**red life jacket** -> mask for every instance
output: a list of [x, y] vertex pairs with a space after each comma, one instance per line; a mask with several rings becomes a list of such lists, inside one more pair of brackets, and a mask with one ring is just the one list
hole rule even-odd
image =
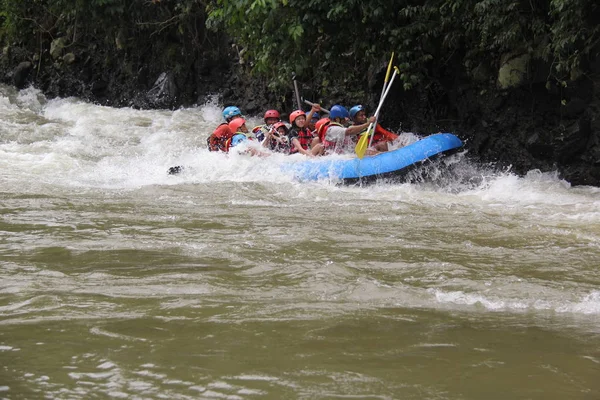
[[375, 132], [381, 134], [386, 140], [391, 141], [396, 140], [399, 136], [399, 135], [385, 129], [380, 125], [378, 123], [376, 126]]
[[[292, 129], [297, 129], [298, 135], [294, 138], [297, 138], [301, 146], [305, 150], [310, 150], [310, 146], [312, 141], [314, 137], [312, 133], [307, 127], [301, 129], [297, 128]], [[290, 154], [293, 154], [298, 152], [298, 151], [292, 142], [290, 150]]]
[[207, 139], [207, 144], [209, 151], [219, 151], [228, 152], [229, 148], [227, 142], [231, 142], [230, 141], [234, 134], [229, 127], [227, 123], [221, 123], [215, 130]]
[[[387, 130], [381, 127], [381, 125], [377, 124], [375, 128], [375, 132], [373, 135], [372, 141], [372, 145], [382, 142], [392, 141], [396, 139], [398, 135]], [[363, 135], [366, 131], [358, 135], [359, 137]]]

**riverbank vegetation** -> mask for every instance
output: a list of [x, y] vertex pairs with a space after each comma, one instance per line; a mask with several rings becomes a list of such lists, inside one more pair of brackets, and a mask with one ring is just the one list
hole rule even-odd
[[600, 26], [596, 22], [600, 17], [600, 6], [594, 0], [482, 0], [428, 0], [419, 5], [407, 0], [374, 0], [367, 2], [351, 0], [141, 0], [130, 2], [115, 0], [3, 0], [0, 4], [0, 38], [4, 44], [20, 44], [37, 51], [36, 61], [40, 62], [53, 43], [62, 48], [89, 46], [105, 54], [105, 67], [111, 67], [115, 60], [126, 62], [135, 72], [151, 59], [153, 64], [177, 71], [185, 70], [192, 54], [199, 58], [218, 50], [214, 38], [225, 33], [230, 39], [239, 61], [256, 75], [265, 77], [275, 91], [288, 83], [292, 72], [326, 89], [332, 85], [344, 85], [350, 90], [361, 87], [375, 63], [378, 67], [394, 50], [405, 90], [424, 84], [437, 69], [448, 67], [458, 75], [462, 73], [476, 77], [484, 73], [494, 76], [505, 59], [526, 56], [526, 63], [543, 62], [548, 80], [564, 83], [586, 73], [586, 64], [599, 48]]

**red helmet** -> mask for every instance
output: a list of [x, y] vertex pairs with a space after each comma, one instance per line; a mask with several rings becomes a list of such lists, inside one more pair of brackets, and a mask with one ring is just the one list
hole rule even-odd
[[286, 127], [285, 123], [281, 122], [278, 122], [273, 125], [273, 129], [277, 130], [281, 127], [284, 127], [287, 132], [287, 125]]
[[293, 112], [290, 115], [289, 119], [291, 124], [293, 124], [297, 117], [302, 116], [306, 116], [305, 112], [301, 110], [297, 110]]
[[229, 122], [229, 124], [228, 124], [231, 131], [235, 133], [236, 132], [240, 129], [240, 127], [246, 123], [246, 121], [244, 118], [238, 117]]
[[265, 112], [264, 117], [265, 122], [267, 120], [265, 119], [272, 118], [280, 119], [280, 113], [276, 110], [269, 110]]

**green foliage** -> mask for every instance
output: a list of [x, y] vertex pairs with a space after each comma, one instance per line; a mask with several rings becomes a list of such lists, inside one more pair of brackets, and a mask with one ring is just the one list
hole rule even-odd
[[140, 38], [149, 35], [169, 34], [179, 38], [183, 41], [189, 39], [189, 33], [197, 27], [197, 20], [204, 21], [205, 5], [199, 0], [162, 1], [158, 0], [137, 0], [133, 2], [118, 0], [0, 0], [0, 14], [3, 18], [2, 30], [11, 40], [20, 41], [39, 34], [53, 38], [73, 34], [71, 39], [75, 42], [82, 38], [104, 37], [111, 43], [124, 28], [130, 34], [132, 39]]
[[[143, 66], [149, 66], [149, 70], [179, 68], [191, 55], [200, 53], [206, 39], [205, 30], [206, 4], [201, 0], [136, 0], [130, 1], [112, 0], [0, 0], [0, 39], [5, 43], [17, 44], [39, 52], [42, 60], [52, 41], [60, 37], [64, 39], [68, 51], [83, 50], [100, 56], [96, 59], [103, 59], [105, 68], [119, 68], [126, 74], [133, 74]], [[175, 53], [164, 50], [172, 48], [174, 43], [178, 49]], [[123, 64], [136, 65], [136, 68], [120, 68]]]
[[[349, 92], [363, 92], [370, 73], [382, 70], [389, 55], [394, 50], [401, 73], [400, 78], [406, 90], [428, 82], [442, 74], [459, 76], [477, 65], [498, 66], [502, 57], [514, 53], [528, 53], [535, 59], [545, 61], [552, 65], [551, 78], [561, 82], [576, 77], [581, 73], [586, 61], [598, 52], [600, 36], [600, 5], [594, 0], [372, 0], [367, 2], [355, 0], [132, 0], [0, 0], [0, 41], [21, 43], [32, 48], [49, 48], [49, 42], [58, 37], [68, 37], [68, 46], [101, 42], [105, 50], [146, 52], [164, 62], [171, 58], [202, 51], [207, 27], [219, 34], [225, 31], [237, 47], [244, 68], [268, 81], [273, 91], [289, 85], [291, 73], [296, 73], [301, 81], [310, 82], [314, 89], [326, 94], [335, 85], [345, 85]], [[172, 44], [180, 45], [181, 51], [169, 53], [160, 49], [173, 48]], [[107, 60], [117, 58], [107, 55]]]
[[286, 83], [292, 71], [305, 74], [304, 79], [320, 82], [326, 90], [328, 77], [340, 81], [363, 82], [370, 66], [382, 62], [392, 50], [397, 54], [396, 64], [402, 69], [401, 77], [406, 90], [427, 81], [431, 75], [454, 60], [454, 65], [497, 65], [502, 56], [512, 52], [527, 52], [540, 59], [553, 63], [553, 77], [562, 79], [580, 67], [582, 58], [590, 56], [600, 37], [599, 27], [594, 21], [600, 17], [597, 2], [593, 0], [428, 0], [421, 2], [406, 0], [372, 0], [368, 2], [351, 0], [211, 0], [207, 7], [209, 26], [213, 29], [225, 29], [239, 47], [247, 49], [244, 56], [252, 67], [253, 72], [265, 75], [274, 82]]
[[598, 45], [600, 34], [600, 26], [597, 22], [600, 15], [600, 5], [596, 2], [581, 0], [550, 0], [550, 13], [551, 19], [550, 31], [552, 39], [547, 48], [545, 53], [547, 57], [552, 59], [555, 70], [563, 79], [576, 78], [580, 73], [581, 63]]

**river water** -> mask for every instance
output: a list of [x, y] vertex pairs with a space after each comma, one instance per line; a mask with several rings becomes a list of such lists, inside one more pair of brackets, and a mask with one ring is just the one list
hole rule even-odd
[[[105, 107], [70, 98], [49, 100], [32, 88], [19, 91], [0, 85], [0, 399], [162, 399], [600, 399], [600, 188], [572, 187], [554, 174], [531, 171], [525, 178], [471, 162], [463, 152], [444, 159], [409, 177], [409, 183], [381, 182], [368, 186], [346, 186], [331, 182], [299, 183], [279, 169], [284, 157], [257, 158], [211, 154], [205, 148], [206, 137], [220, 121], [220, 109], [215, 103], [176, 111], [146, 111]], [[172, 165], [186, 165], [185, 173], [171, 177], [164, 172]]]

